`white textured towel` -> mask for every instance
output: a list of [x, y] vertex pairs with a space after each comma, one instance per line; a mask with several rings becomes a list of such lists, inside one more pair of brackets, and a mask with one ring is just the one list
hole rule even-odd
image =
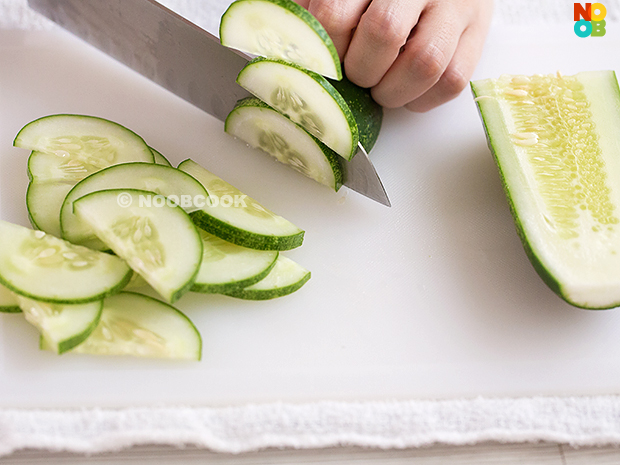
[[[223, 408], [193, 407], [168, 407], [113, 409], [49, 410], [0, 410], [0, 456], [25, 448], [90, 453], [113, 451], [140, 444], [193, 445], [218, 451], [236, 453], [271, 447], [307, 448], [346, 445], [392, 448], [414, 447], [436, 443], [453, 444], [470, 444], [483, 441], [518, 442], [547, 440], [579, 446], [620, 444], [620, 396], [595, 397], [495, 399], [481, 398], [461, 400], [357, 403], [323, 402], [299, 405], [281, 403]], [[498, 24], [516, 24], [570, 21], [572, 0], [497, 0], [494, 21]], [[217, 20], [228, 4], [226, 0], [164, 0], [163, 3], [209, 30], [217, 31]], [[26, 0], [0, 0], [0, 28], [33, 29], [44, 30], [56, 27], [50, 22], [27, 9]], [[616, 20], [620, 5], [620, 0], [606, 0], [610, 21]]]
[[117, 451], [134, 445], [149, 444], [204, 447], [219, 452], [239, 453], [272, 447], [313, 448], [344, 445], [384, 448], [416, 447], [438, 443], [457, 445], [472, 444], [485, 441], [514, 442], [550, 441], [578, 446], [620, 444], [620, 397], [491, 399], [357, 403], [327, 402], [298, 405], [288, 404], [270, 404], [223, 408], [195, 408], [183, 407], [78, 410], [74, 411], [42, 410], [0, 410], [0, 456], [25, 448], [42, 448], [47, 450], [86, 453]]

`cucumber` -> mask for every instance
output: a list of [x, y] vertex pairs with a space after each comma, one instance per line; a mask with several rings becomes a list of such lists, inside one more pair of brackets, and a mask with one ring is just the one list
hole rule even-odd
[[75, 185], [65, 197], [60, 213], [60, 220], [62, 237], [70, 242], [98, 250], [107, 250], [107, 245], [97, 238], [94, 231], [85, 223], [80, 221], [73, 211], [73, 202], [78, 199], [90, 193], [101, 190], [127, 188], [144, 190], [166, 196], [174, 195], [173, 199], [187, 211], [196, 210], [194, 199], [205, 200], [208, 196], [207, 192], [199, 182], [186, 173], [171, 167], [147, 163], [126, 163], [109, 167], [92, 174]]
[[226, 207], [220, 202], [211, 204], [200, 210], [191, 213], [192, 220], [202, 229], [218, 237], [234, 244], [249, 248], [261, 250], [288, 250], [301, 246], [305, 232], [284, 218], [270, 211], [254, 200], [191, 160], [185, 160], [177, 168], [189, 174], [200, 182], [210, 194], [215, 196], [219, 199], [223, 199], [228, 195], [234, 202], [235, 197], [241, 201], [236, 205]]
[[38, 301], [65, 304], [73, 304], [93, 302], [120, 291], [130, 279], [132, 274], [126, 263], [117, 257], [74, 245], [40, 231], [35, 231], [3, 221], [0, 221], [0, 264], [0, 283], [15, 293]]
[[[134, 271], [139, 274], [167, 301], [171, 303], [177, 300], [190, 289], [199, 270], [203, 252], [201, 238], [189, 215], [177, 205], [156, 202], [156, 193], [134, 189], [110, 189], [90, 193], [74, 201], [73, 208], [80, 221], [84, 221], [113, 252], [125, 260]], [[122, 197], [126, 203], [119, 201]]]
[[17, 298], [15, 294], [5, 287], [0, 284], [0, 313], [17, 313], [21, 312]]
[[262, 280], [248, 287], [241, 289], [231, 289], [223, 290], [219, 293], [237, 298], [249, 300], [267, 300], [291, 294], [301, 288], [311, 278], [311, 273], [292, 260], [283, 256], [279, 256], [271, 272]]
[[41, 302], [19, 296], [19, 305], [22, 310], [27, 321], [38, 329], [50, 350], [58, 354], [62, 354], [81, 343], [92, 333], [99, 321], [103, 306], [103, 300], [84, 304], [72, 305], [53, 304]]
[[291, 0], [239, 0], [232, 3], [221, 18], [220, 29], [220, 39], [222, 44], [250, 54], [285, 60], [325, 76], [335, 79], [341, 79], [342, 74], [339, 56], [331, 39], [321, 24], [305, 9]]
[[227, 291], [241, 289], [251, 285], [265, 278], [273, 268], [279, 255], [277, 251], [254, 250], [239, 246], [226, 241], [204, 231], [200, 231], [203, 244], [203, 256], [200, 270], [191, 289], [195, 292], [208, 293], [221, 293]]
[[150, 147], [150, 149], [153, 155], [155, 165], [156, 164], [171, 167], [172, 167], [172, 165], [166, 157], [164, 156], [158, 151], [152, 147]]
[[225, 131], [233, 136], [242, 140], [255, 148], [260, 148], [273, 156], [279, 161], [288, 165], [308, 177], [337, 191], [343, 184], [343, 171], [337, 154], [288, 118], [257, 98], [249, 97], [239, 101], [235, 107], [228, 116], [225, 123]]
[[31, 182], [27, 196], [27, 206], [33, 227], [37, 228], [56, 236], [60, 236], [59, 216], [63, 198], [62, 193], [67, 193], [72, 186], [88, 175], [101, 169], [115, 164], [136, 161], [154, 163], [153, 152], [137, 134], [118, 124], [101, 118], [81, 115], [61, 115], [46, 116], [30, 122], [20, 130], [13, 142], [14, 146], [32, 150], [28, 165], [28, 172]]
[[[174, 307], [148, 296], [129, 292], [123, 292], [105, 300], [98, 325], [89, 337], [82, 343], [69, 351], [73, 353], [100, 355], [125, 355], [143, 357], [173, 359], [197, 361], [201, 359], [202, 343], [200, 334], [190, 319]], [[40, 348], [49, 350], [49, 344], [41, 339]]]
[[581, 72], [574, 76], [551, 75], [509, 76], [472, 82], [472, 88], [483, 122], [490, 148], [495, 157], [518, 232], [526, 252], [536, 270], [549, 287], [566, 301], [578, 307], [596, 309], [620, 306], [620, 145], [617, 130], [620, 125], [620, 91], [614, 71]]
[[345, 159], [350, 160], [356, 152], [359, 139], [357, 123], [349, 107], [337, 90], [323, 76], [290, 63], [280, 60], [265, 59], [259, 57], [249, 62], [238, 75], [237, 82], [251, 93], [288, 117]]
[[328, 80], [347, 104], [352, 113], [358, 128], [359, 136], [359, 140], [367, 153], [371, 151], [375, 144], [379, 136], [383, 118], [383, 107], [373, 100], [370, 89], [360, 87], [354, 84], [344, 76], [340, 81]]

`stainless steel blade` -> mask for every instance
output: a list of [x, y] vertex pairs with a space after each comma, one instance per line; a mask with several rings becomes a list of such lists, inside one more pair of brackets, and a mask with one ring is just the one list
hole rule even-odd
[[[249, 59], [245, 54], [227, 48], [221, 45], [218, 38], [179, 15], [153, 0], [28, 0], [30, 7], [109, 55], [192, 104], [223, 121], [239, 99], [251, 95], [236, 83], [236, 77]], [[351, 162], [342, 161], [344, 172], [344, 185], [389, 207], [389, 200], [373, 165], [360, 144], [357, 154]]]

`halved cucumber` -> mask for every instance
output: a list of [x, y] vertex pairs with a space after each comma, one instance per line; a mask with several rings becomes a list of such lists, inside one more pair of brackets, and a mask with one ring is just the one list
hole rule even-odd
[[[85, 341], [70, 351], [74, 353], [101, 355], [126, 355], [144, 357], [189, 360], [201, 360], [202, 342], [200, 334], [189, 318], [172, 306], [147, 296], [129, 292], [123, 292], [105, 300], [98, 325]], [[45, 340], [41, 342], [41, 349], [50, 349]]]
[[509, 76], [473, 82], [472, 87], [483, 121], [490, 147], [495, 157], [518, 231], [526, 251], [537, 272], [553, 291], [573, 305], [585, 308], [608, 308], [620, 305], [620, 143], [618, 135], [620, 124], [620, 92], [615, 72], [582, 72], [574, 76], [549, 75]]
[[171, 167], [172, 165], [165, 156], [158, 151], [152, 147], [150, 147], [152, 153], [154, 158], [154, 163], [160, 165]]
[[0, 220], [0, 283], [17, 294], [44, 302], [76, 304], [96, 301], [120, 291], [130, 279], [132, 274], [130, 269], [124, 261], [117, 257], [74, 245], [40, 231], [35, 231]]
[[49, 349], [59, 354], [66, 352], [81, 343], [92, 333], [99, 321], [103, 306], [103, 301], [99, 301], [83, 304], [74, 305], [45, 303], [19, 296], [19, 305], [22, 310], [27, 321], [39, 330]]
[[240, 85], [260, 99], [287, 116], [345, 159], [350, 160], [356, 152], [359, 139], [356, 121], [349, 107], [338, 91], [321, 75], [285, 61], [260, 58], [256, 58], [248, 63], [238, 75], [237, 81]]
[[70, 187], [88, 175], [106, 167], [119, 163], [138, 161], [153, 163], [153, 154], [142, 138], [128, 129], [116, 123], [100, 118], [81, 115], [51, 115], [32, 121], [21, 129], [14, 141], [15, 146], [32, 150], [28, 165], [28, 170], [31, 184], [27, 198], [27, 206], [33, 226], [54, 235], [60, 236], [59, 216], [62, 192], [68, 192]]
[[[219, 201], [207, 205], [202, 209], [191, 213], [191, 217], [200, 228], [227, 241], [244, 247], [261, 250], [289, 250], [300, 246], [303, 241], [304, 231], [300, 229], [289, 221], [265, 208], [256, 201], [191, 160], [187, 160], [178, 165], [179, 169], [189, 174], [200, 182], [212, 196], [222, 199], [228, 198], [232, 200], [232, 206]], [[235, 199], [240, 200], [235, 204]]]
[[166, 300], [171, 303], [177, 300], [192, 286], [200, 267], [202, 256], [202, 242], [200, 236], [189, 215], [180, 207], [166, 202], [165, 198], [152, 192], [132, 189], [111, 189], [91, 193], [74, 201], [74, 211], [80, 220], [88, 224], [99, 238], [115, 253], [126, 261], [133, 270], [139, 274]]
[[4, 286], [0, 285], [0, 313], [17, 313], [21, 312], [17, 298], [15, 294]]
[[227, 117], [225, 124], [225, 131], [235, 137], [239, 138], [255, 148], [260, 148], [273, 156], [279, 161], [288, 165], [308, 177], [337, 191], [342, 186], [343, 174], [338, 155], [333, 151], [288, 118], [257, 98], [249, 97], [239, 101], [236, 106]]
[[378, 139], [383, 119], [383, 108], [372, 98], [370, 89], [361, 87], [354, 84], [344, 76], [341, 81], [329, 80], [332, 85], [341, 96], [347, 104], [353, 115], [358, 128], [359, 136], [359, 140], [366, 152], [370, 152]]
[[242, 289], [224, 290], [219, 293], [234, 297], [249, 300], [266, 300], [284, 296], [293, 293], [302, 287], [311, 278], [311, 273], [292, 260], [281, 255], [276, 261], [275, 265], [269, 274], [262, 280], [248, 287]]
[[265, 278], [274, 266], [279, 255], [278, 251], [267, 251], [250, 249], [233, 244], [201, 230], [200, 232], [203, 243], [203, 256], [201, 266], [195, 282], [191, 289], [195, 292], [208, 293], [221, 293], [227, 290], [237, 290], [251, 285]]
[[321, 24], [305, 9], [291, 0], [238, 0], [231, 4], [222, 17], [220, 25], [220, 38], [222, 44], [251, 54], [286, 60], [333, 79], [341, 79], [342, 75], [339, 57], [331, 39]]
[[81, 181], [73, 187], [64, 200], [60, 213], [60, 218], [62, 237], [70, 242], [98, 250], [107, 250], [107, 245], [102, 242], [87, 224], [79, 220], [73, 212], [73, 202], [78, 199], [90, 193], [101, 190], [126, 188], [144, 190], [165, 196], [174, 201], [187, 211], [195, 210], [195, 199], [205, 201], [208, 195], [204, 187], [190, 175], [175, 168], [149, 163], [126, 163], [108, 167], [89, 176]]

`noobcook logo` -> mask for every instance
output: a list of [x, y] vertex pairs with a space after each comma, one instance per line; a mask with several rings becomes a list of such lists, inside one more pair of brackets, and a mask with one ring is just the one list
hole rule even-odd
[[574, 30], [576, 35], [583, 38], [592, 36], [593, 37], [600, 37], [604, 36], [606, 32], [605, 28], [606, 24], [605, 20], [606, 14], [606, 7], [601, 3], [585, 3], [585, 7], [580, 3], [574, 3], [574, 22], [575, 20]]

